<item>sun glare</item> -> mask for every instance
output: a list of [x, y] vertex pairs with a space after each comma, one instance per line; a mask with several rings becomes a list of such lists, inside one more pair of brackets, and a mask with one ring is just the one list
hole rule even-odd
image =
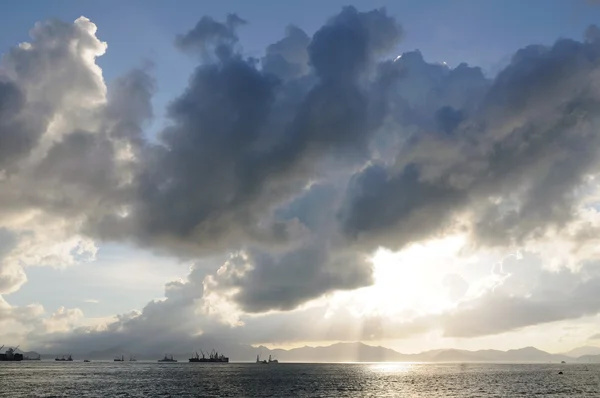
[[379, 363], [369, 366], [370, 370], [377, 372], [384, 373], [406, 373], [410, 371], [414, 367], [415, 363]]
[[380, 249], [375, 252], [372, 258], [374, 270], [374, 285], [352, 292], [341, 292], [336, 295], [337, 305], [344, 307], [356, 316], [366, 316], [375, 315], [394, 316], [402, 318], [415, 316], [419, 314], [436, 313], [455, 305], [455, 300], [452, 300], [444, 283], [444, 278], [458, 268], [459, 263], [464, 264], [464, 259], [459, 258], [459, 252], [465, 243], [465, 238], [461, 236], [454, 236], [411, 245], [400, 252], [394, 252], [384, 249]]

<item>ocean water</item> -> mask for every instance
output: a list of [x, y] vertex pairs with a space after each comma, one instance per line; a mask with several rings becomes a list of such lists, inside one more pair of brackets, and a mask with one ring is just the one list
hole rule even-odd
[[600, 365], [564, 364], [307, 364], [285, 364], [269, 365], [247, 364], [219, 364], [136, 362], [89, 362], [58, 363], [53, 361], [15, 363], [0, 362], [0, 397], [7, 397], [539, 397], [600, 397]]

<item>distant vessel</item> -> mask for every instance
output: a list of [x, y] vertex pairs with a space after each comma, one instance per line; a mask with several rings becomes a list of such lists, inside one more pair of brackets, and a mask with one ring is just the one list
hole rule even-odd
[[41, 355], [38, 354], [38, 356], [32, 358], [28, 356], [24, 356], [23, 360], [41, 360]]
[[[8, 348], [6, 352], [4, 354], [0, 353], [0, 361], [22, 361], [23, 359], [23, 354], [17, 353], [16, 350], [17, 350], [19, 346], [18, 346], [13, 349], [14, 348]], [[0, 348], [0, 351], [4, 346], [3, 344]]]
[[124, 357], [122, 354], [121, 358], [117, 357], [113, 360], [116, 362], [124, 362]]
[[129, 361], [136, 361], [138, 360], [134, 357], [130, 355]]
[[158, 362], [176, 362], [178, 361], [174, 359], [172, 355], [169, 358], [165, 353], [165, 357], [162, 359], [158, 360]]
[[257, 356], [256, 363], [261, 364], [267, 364], [278, 363], [278, 360], [276, 359], [272, 359], [272, 357], [270, 354], [267, 362], [267, 360], [260, 360], [260, 356], [258, 354]]
[[259, 364], [267, 364], [269, 363], [265, 360], [260, 360], [260, 356], [258, 355], [257, 354], [256, 363]]
[[189, 357], [189, 362], [215, 363], [228, 363], [229, 361], [229, 357], [225, 357], [223, 354], [219, 354], [216, 350], [212, 350], [208, 358], [206, 358], [204, 352], [201, 350], [202, 357], [200, 358], [199, 354], [195, 351], [195, 355], [190, 358]]
[[56, 357], [55, 360], [56, 361], [73, 361], [73, 359], [71, 355], [69, 354], [67, 358], [66, 359], [63, 355], [61, 358]]
[[565, 364], [566, 363], [563, 359], [563, 361], [561, 361], [561, 364]]
[[86, 359], [85, 358], [83, 362], [92, 362], [90, 360]]

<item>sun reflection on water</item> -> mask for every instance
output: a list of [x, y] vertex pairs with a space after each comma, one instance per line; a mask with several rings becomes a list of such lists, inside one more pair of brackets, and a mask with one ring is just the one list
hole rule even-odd
[[404, 362], [402, 363], [381, 363], [373, 364], [369, 367], [372, 371], [376, 372], [387, 373], [407, 373], [415, 367], [416, 363], [408, 363]]

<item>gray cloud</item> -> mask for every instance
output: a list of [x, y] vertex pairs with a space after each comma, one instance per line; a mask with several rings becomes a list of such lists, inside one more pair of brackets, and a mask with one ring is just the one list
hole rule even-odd
[[247, 259], [237, 257], [228, 261], [226, 272], [219, 274], [219, 288], [237, 288], [238, 292], [232, 298], [246, 312], [262, 312], [274, 309], [279, 310], [291, 310], [306, 301], [334, 290], [349, 290], [371, 284], [371, 268], [364, 255], [353, 252], [348, 253], [332, 252], [331, 248], [319, 243], [312, 243], [278, 255], [256, 251], [250, 251]]
[[306, 75], [309, 71], [309, 58], [307, 49], [310, 42], [310, 37], [301, 29], [295, 26], [291, 25], [286, 28], [286, 36], [279, 41], [268, 46], [266, 50], [266, 54], [262, 61], [262, 68], [265, 73], [272, 73], [284, 81], [294, 79]]
[[[531, 46], [517, 52], [509, 65], [491, 82], [478, 69], [462, 64], [456, 68], [426, 63], [418, 51], [406, 53], [395, 62], [386, 59], [404, 35], [399, 24], [382, 9], [363, 13], [347, 6], [310, 37], [299, 28], [289, 27], [284, 38], [268, 47], [261, 64], [242, 55], [236, 29], [245, 22], [232, 13], [223, 24], [204, 16], [192, 30], [176, 39], [177, 47], [203, 57], [184, 92], [170, 103], [167, 114], [170, 123], [153, 142], [144, 137], [144, 128], [152, 116], [151, 97], [157, 88], [147, 68], [133, 70], [106, 88], [93, 59], [105, 50], [90, 22], [82, 18], [72, 25], [53, 20], [35, 26], [30, 45], [17, 47], [3, 58], [0, 95], [0, 169], [10, 171], [10, 178], [0, 178], [0, 217], [7, 230], [24, 240], [50, 236], [57, 241], [80, 234], [106, 241], [131, 242], [152, 249], [195, 258], [222, 252], [237, 253], [212, 280], [211, 292], [235, 292], [229, 299], [246, 312], [288, 311], [332, 291], [354, 289], [372, 283], [371, 266], [364, 258], [379, 245], [394, 249], [450, 230], [469, 229], [480, 245], [517, 244], [572, 221], [577, 189], [598, 164], [597, 112], [598, 104], [597, 70], [600, 46], [592, 33], [584, 43], [560, 39], [552, 47]], [[531, 297], [492, 292], [445, 318], [420, 320], [396, 325], [406, 335], [441, 324], [450, 336], [472, 336], [496, 333], [538, 323], [574, 318], [599, 311], [591, 299], [597, 280], [584, 281], [560, 274], [568, 282], [560, 304], [553, 301], [558, 296], [539, 290]], [[139, 341], [144, 335], [148, 346], [172, 340], [191, 342], [190, 331], [230, 332], [233, 339], [238, 332], [195, 314], [206, 293], [203, 283], [208, 272], [194, 268], [187, 281], [167, 284], [165, 301], [150, 302], [142, 312], [123, 315], [106, 330], [77, 336], [78, 342], [97, 346]], [[0, 292], [12, 291], [25, 281], [22, 267], [1, 263]], [[358, 334], [364, 338], [388, 337], [381, 320], [374, 316]], [[515, 316], [480, 325], [489, 307]], [[463, 295], [466, 281], [447, 281], [455, 297]], [[17, 215], [33, 210], [38, 214], [29, 225], [18, 224]], [[45, 341], [64, 345], [64, 336], [57, 332]], [[76, 312], [59, 312], [59, 319], [72, 319]], [[246, 330], [251, 330], [255, 318], [248, 317]], [[60, 225], [44, 235], [41, 228]], [[255, 341], [274, 337], [256, 334]], [[549, 275], [542, 283], [558, 283]]]
[[428, 320], [423, 319], [407, 322], [390, 321], [384, 317], [375, 315], [358, 321], [349, 311], [340, 311], [333, 316], [325, 318], [327, 309], [321, 306], [288, 312], [276, 312], [260, 315], [243, 314], [237, 324], [222, 324], [211, 312], [205, 312], [206, 305], [210, 306], [204, 294], [204, 265], [195, 264], [186, 280], [170, 282], [165, 285], [165, 300], [149, 302], [142, 310], [120, 315], [105, 328], [79, 327], [68, 333], [40, 333], [34, 330], [28, 337], [38, 350], [45, 352], [58, 352], [67, 351], [77, 354], [85, 354], [95, 351], [106, 352], [105, 357], [125, 352], [130, 352], [160, 356], [164, 354], [163, 347], [168, 346], [170, 351], [177, 353], [189, 352], [191, 348], [215, 349], [222, 350], [233, 356], [235, 360], [247, 360], [256, 354], [249, 344], [278, 343], [312, 340], [338, 341], [375, 340], [387, 338], [409, 337], [429, 329], [433, 324]]
[[311, 64], [321, 79], [328, 82], [350, 81], [357, 78], [363, 72], [372, 65], [376, 57], [384, 54], [392, 50], [402, 37], [402, 30], [393, 17], [387, 16], [384, 9], [362, 13], [357, 11], [354, 7], [349, 6], [344, 8], [341, 13], [331, 19], [320, 29], [316, 32], [308, 48]]
[[33, 148], [39, 138], [40, 132], [32, 128], [23, 114], [23, 109], [25, 105], [25, 99], [23, 94], [17, 85], [11, 81], [0, 81], [0, 169], [4, 171], [16, 160], [25, 155]]
[[[490, 335], [516, 330], [529, 326], [557, 321], [577, 319], [585, 316], [599, 314], [600, 304], [597, 298], [600, 285], [600, 276], [595, 266], [591, 266], [580, 273], [573, 273], [569, 271], [552, 272], [548, 271], [536, 271], [530, 266], [523, 270], [515, 269], [507, 281], [506, 285], [489, 292], [477, 299], [463, 304], [454, 311], [441, 317], [441, 322], [445, 335], [449, 337], [472, 337]], [[528, 286], [525, 291], [518, 292], [518, 283], [524, 283]]]
[[[489, 244], [519, 243], [552, 227], [560, 228], [573, 218], [574, 190], [583, 183], [582, 177], [598, 164], [598, 141], [594, 133], [597, 120], [598, 98], [595, 84], [600, 48], [597, 42], [582, 43], [570, 40], [559, 40], [553, 47], [531, 46], [516, 53], [511, 64], [497, 76], [482, 100], [468, 118], [457, 121], [455, 112], [463, 108], [454, 104], [450, 129], [447, 120], [440, 126], [446, 135], [430, 134], [426, 128], [410, 138], [409, 144], [402, 148], [393, 166], [375, 165], [369, 166], [354, 177], [340, 215], [343, 229], [349, 238], [387, 244], [395, 248], [454, 226], [455, 215], [471, 206], [475, 219], [475, 236], [481, 242]], [[491, 204], [488, 197], [498, 197], [504, 200], [499, 204]], [[440, 110], [432, 114], [440, 117]]]
[[7, 258], [17, 245], [19, 240], [16, 234], [4, 228], [0, 228], [0, 294], [4, 293], [8, 293], [14, 290], [24, 283], [26, 281], [26, 277], [23, 271]]
[[224, 23], [219, 22], [208, 16], [202, 17], [198, 22], [195, 27], [184, 35], [178, 35], [175, 41], [175, 45], [184, 51], [199, 52], [202, 57], [209, 59], [213, 52], [219, 57], [228, 57], [231, 53], [231, 47], [238, 42], [238, 38], [236, 30], [239, 26], [246, 24], [246, 20], [241, 19], [237, 14], [233, 13], [228, 15]]

